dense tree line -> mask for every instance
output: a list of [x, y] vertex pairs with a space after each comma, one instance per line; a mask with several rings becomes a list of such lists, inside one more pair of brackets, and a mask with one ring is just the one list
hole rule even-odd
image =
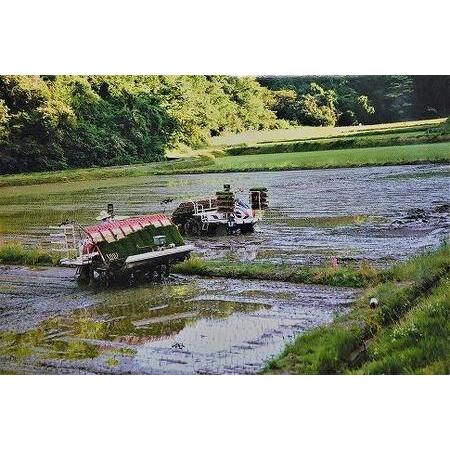
[[181, 146], [196, 147], [206, 142], [210, 136], [226, 132], [237, 132], [249, 129], [261, 129], [279, 126], [275, 114], [270, 109], [272, 98], [268, 89], [263, 87], [253, 77], [199, 76], [0, 76], [0, 173], [62, 169], [70, 167], [82, 167], [101, 166], [153, 161], [163, 159], [166, 148]]
[[303, 125], [349, 125], [359, 123], [378, 123], [419, 118], [440, 117], [450, 114], [450, 76], [356, 76], [288, 77], [174, 76], [0, 76], [0, 173], [5, 173], [125, 164], [162, 160], [168, 148], [198, 147], [205, 144], [209, 138], [227, 132], [281, 127], [298, 124]]
[[387, 76], [315, 76], [293, 77], [260, 77], [258, 81], [273, 91], [275, 98], [274, 109], [279, 117], [295, 123], [306, 125], [350, 125], [360, 123], [369, 124], [448, 116], [450, 112], [450, 76], [424, 76], [391, 75]]

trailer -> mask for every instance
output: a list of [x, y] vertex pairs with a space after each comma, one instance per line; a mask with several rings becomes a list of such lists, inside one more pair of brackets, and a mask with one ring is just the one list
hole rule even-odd
[[[92, 285], [98, 283], [108, 285], [114, 282], [129, 282], [141, 280], [159, 280], [169, 275], [171, 265], [189, 258], [190, 253], [195, 247], [185, 244], [176, 225], [164, 214], [154, 214], [116, 219], [113, 215], [106, 217], [101, 223], [83, 228], [81, 237], [76, 248], [70, 248], [71, 239], [64, 239], [68, 253], [76, 251], [76, 256], [61, 259], [60, 265], [76, 268], [76, 274], [79, 282]], [[70, 227], [64, 224], [65, 234]], [[69, 231], [70, 236], [76, 234]]]
[[180, 229], [184, 235], [192, 237], [198, 237], [202, 235], [215, 235], [221, 232], [229, 234], [244, 233], [254, 232], [254, 225], [262, 219], [264, 211], [268, 209], [268, 201], [267, 188], [261, 187], [257, 187], [249, 189], [249, 199], [248, 203], [238, 197], [237, 193], [231, 191], [230, 184], [225, 184], [223, 190], [217, 192], [214, 198], [187, 201], [180, 204], [175, 210], [172, 215], [172, 220]]

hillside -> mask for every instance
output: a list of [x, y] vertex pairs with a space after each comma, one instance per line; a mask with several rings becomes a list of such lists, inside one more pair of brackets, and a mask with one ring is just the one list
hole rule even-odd
[[412, 119], [434, 119], [447, 116], [450, 110], [449, 76], [285, 77], [181, 76], [70, 76], [66, 75], [20, 76], [0, 76], [0, 174], [59, 170], [71, 168], [100, 167], [162, 161], [169, 155], [185, 156], [202, 147], [235, 144], [259, 141], [275, 141], [339, 136], [346, 125], [345, 134], [367, 129], [360, 124], [376, 124], [377, 129], [390, 127], [389, 123], [403, 121], [405, 128]]

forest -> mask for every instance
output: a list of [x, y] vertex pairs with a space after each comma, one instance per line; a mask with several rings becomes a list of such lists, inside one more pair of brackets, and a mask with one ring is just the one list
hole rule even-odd
[[240, 131], [285, 128], [304, 125], [315, 126], [338, 126], [381, 123], [448, 116], [450, 109], [450, 76], [358, 76], [246, 77], [224, 76], [79, 76], [57, 75], [25, 76], [5, 75], [0, 77], [0, 174], [131, 164], [165, 160], [165, 151], [175, 148], [180, 150], [205, 146], [211, 137]]

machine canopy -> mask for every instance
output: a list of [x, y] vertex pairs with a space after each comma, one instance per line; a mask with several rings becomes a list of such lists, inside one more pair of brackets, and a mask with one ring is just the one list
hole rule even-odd
[[148, 227], [162, 227], [173, 226], [173, 225], [169, 218], [163, 214], [155, 214], [153, 215], [137, 216], [115, 221], [106, 221], [99, 224], [86, 227], [84, 230], [93, 243], [97, 244], [103, 242], [111, 243], [123, 239], [129, 235]]

